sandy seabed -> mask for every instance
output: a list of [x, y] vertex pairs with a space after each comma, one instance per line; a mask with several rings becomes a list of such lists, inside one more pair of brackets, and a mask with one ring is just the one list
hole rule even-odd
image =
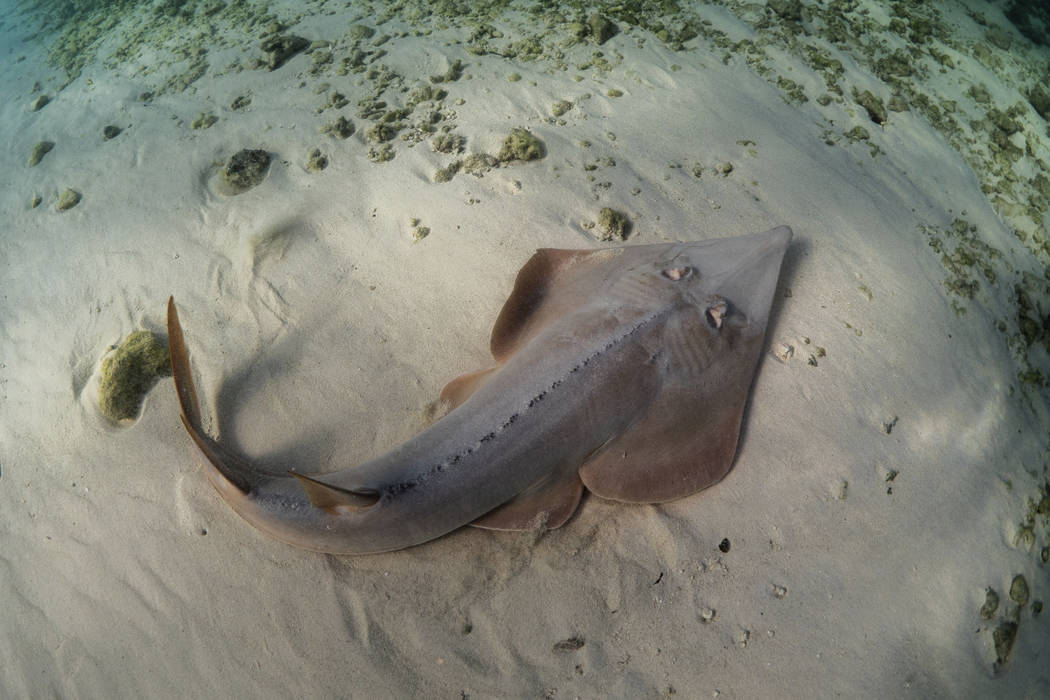
[[[697, 6], [698, 36], [664, 37], [612, 13], [617, 35], [599, 38], [587, 12], [566, 11], [563, 24], [515, 10], [471, 22], [381, 5], [271, 2], [280, 29], [237, 21], [234, 2], [159, 37], [159, 16], [136, 10], [98, 38], [72, 73], [47, 62], [56, 38], [31, 14], [10, 14], [0, 27], [2, 147], [0, 257], [0, 697], [729, 697], [1050, 697], [1050, 629], [1041, 605], [1047, 594], [1047, 354], [1022, 317], [1046, 315], [1045, 258], [1032, 245], [1046, 226], [998, 200], [977, 162], [990, 138], [976, 124], [982, 85], [995, 104], [1016, 105], [1006, 139], [1022, 150], [1013, 202], [1050, 158], [1046, 120], [1022, 96], [1049, 54], [1023, 37], [994, 4], [949, 2], [935, 17], [951, 34], [921, 45], [914, 76], [890, 75], [822, 35], [816, 4], [795, 17], [787, 3]], [[209, 428], [266, 469], [337, 470], [385, 452], [418, 432], [428, 407], [448, 379], [489, 365], [488, 332], [518, 270], [537, 247], [596, 248], [601, 208], [623, 211], [632, 223], [628, 244], [707, 239], [789, 225], [794, 228], [733, 471], [715, 488], [663, 506], [624, 506], [589, 497], [567, 526], [548, 532], [500, 533], [467, 528], [410, 550], [356, 558], [312, 554], [267, 538], [239, 518], [210, 487], [180, 420], [171, 380], [156, 384], [136, 421], [116, 425], [98, 412], [100, 359], [135, 329], [165, 334], [165, 301], [178, 300]], [[263, 182], [235, 196], [220, 185], [223, 163], [246, 147], [272, 154]], [[543, 158], [492, 164], [510, 130], [520, 126], [544, 142]], [[915, 104], [915, 91], [954, 104], [958, 140]], [[271, 71], [264, 38], [295, 35], [312, 43]], [[818, 71], [786, 37], [804, 37], [840, 64]], [[866, 0], [846, 15], [892, 27], [888, 4]], [[880, 115], [864, 90], [885, 104], [908, 87], [913, 104]], [[322, 130], [342, 116], [355, 126], [346, 139]], [[26, 163], [41, 140], [55, 143], [35, 166]], [[81, 195], [74, 207], [57, 206], [67, 188]], [[888, 50], [907, 40], [886, 28]]]

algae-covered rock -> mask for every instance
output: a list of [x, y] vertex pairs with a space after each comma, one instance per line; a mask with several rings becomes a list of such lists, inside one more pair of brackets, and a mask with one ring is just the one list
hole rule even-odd
[[41, 95], [32, 102], [30, 107], [31, 111], [38, 111], [48, 104], [51, 98], [47, 95]]
[[355, 131], [355, 126], [353, 122], [341, 116], [333, 122], [326, 124], [321, 128], [321, 132], [343, 140], [349, 138]]
[[881, 125], [885, 124], [887, 120], [887, 112], [882, 100], [866, 89], [865, 91], [857, 93], [855, 92], [854, 96], [858, 104], [865, 108], [871, 121]]
[[596, 226], [596, 233], [601, 241], [621, 241], [625, 240], [629, 233], [631, 224], [627, 216], [623, 213], [608, 207], [601, 209]]
[[220, 119], [212, 113], [205, 112], [201, 112], [191, 124], [191, 128], [195, 130], [205, 129], [209, 128], [216, 123]]
[[395, 157], [395, 151], [390, 143], [382, 143], [376, 147], [370, 148], [367, 155], [370, 161], [377, 163], [387, 162], [391, 160]]
[[866, 141], [870, 140], [870, 133], [863, 127], [858, 125], [854, 127], [849, 131], [844, 134], [851, 143], [856, 143], [860, 141]]
[[1018, 624], [1012, 621], [1003, 621], [993, 632], [993, 640], [998, 664], [1003, 665], [1008, 659], [1010, 654], [1018, 632]]
[[457, 160], [447, 165], [449, 166], [437, 170], [434, 175], [434, 183], [445, 183], [451, 181], [456, 173], [462, 168], [463, 162], [462, 160]]
[[151, 331], [134, 331], [110, 354], [102, 360], [98, 400], [101, 413], [112, 420], [117, 421], [133, 419], [139, 415], [143, 398], [161, 377], [171, 375], [168, 346]]
[[371, 38], [375, 33], [375, 29], [369, 26], [361, 24], [353, 24], [349, 29], [347, 33], [349, 39], [353, 41], [359, 41]]
[[591, 36], [595, 42], [600, 45], [619, 32], [616, 25], [606, 17], [598, 13], [594, 13], [589, 17], [587, 22]]
[[991, 588], [986, 589], [986, 598], [979, 611], [981, 618], [988, 620], [992, 619], [998, 609], [1000, 600], [997, 592]]
[[314, 172], [319, 172], [325, 169], [328, 165], [329, 161], [328, 157], [321, 152], [319, 148], [314, 148], [309, 153], [306, 165], [307, 170]]
[[123, 131], [120, 127], [113, 125], [106, 125], [103, 129], [103, 136], [105, 140], [110, 140], [118, 136]]
[[385, 143], [394, 139], [397, 135], [400, 129], [398, 123], [378, 122], [367, 129], [365, 133], [366, 137], [371, 141], [375, 143]]
[[541, 158], [545, 155], [544, 143], [525, 128], [514, 128], [504, 141], [496, 160], [507, 162], [515, 160], [529, 161]]
[[429, 235], [431, 231], [430, 227], [423, 225], [419, 218], [412, 218], [409, 223], [411, 230], [411, 236], [414, 242], [421, 241]]
[[434, 151], [449, 154], [462, 152], [465, 147], [466, 139], [461, 135], [449, 132], [444, 132], [433, 137], [431, 144]]
[[305, 38], [293, 35], [271, 37], [262, 42], [261, 48], [267, 55], [267, 65], [271, 71], [275, 70], [280, 67], [293, 56], [310, 46], [310, 42]]
[[566, 100], [559, 100], [552, 105], [551, 110], [553, 116], [560, 117], [573, 108], [573, 103]]
[[471, 154], [462, 160], [458, 166], [461, 170], [476, 177], [481, 177], [487, 172], [498, 165], [498, 160], [487, 154]]
[[271, 158], [267, 151], [260, 149], [243, 149], [232, 156], [222, 170], [222, 180], [232, 194], [239, 194], [259, 184], [265, 177]]
[[62, 192], [56, 204], [56, 211], [64, 211], [73, 208], [82, 200], [82, 194], [75, 190], [68, 188]]
[[801, 21], [802, 17], [803, 6], [800, 0], [768, 0], [767, 6], [783, 19], [796, 22]]
[[1009, 593], [1010, 599], [1019, 605], [1023, 606], [1028, 602], [1030, 594], [1027, 582], [1023, 575], [1019, 574], [1012, 579]]
[[1044, 119], [1050, 121], [1050, 91], [1040, 85], [1035, 85], [1027, 94], [1027, 98], [1029, 102], [1039, 115]]
[[28, 160], [28, 165], [32, 167], [38, 164], [43, 158], [48, 153], [54, 148], [55, 143], [46, 139], [35, 144]]

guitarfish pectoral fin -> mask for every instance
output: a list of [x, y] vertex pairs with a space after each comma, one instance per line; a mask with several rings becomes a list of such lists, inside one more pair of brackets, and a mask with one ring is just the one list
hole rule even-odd
[[306, 493], [312, 505], [323, 510], [331, 511], [340, 508], [363, 509], [373, 506], [379, 499], [379, 493], [369, 490], [355, 491], [330, 485], [313, 478], [294, 472], [287, 472], [292, 476], [296, 478]]
[[548, 479], [519, 494], [514, 498], [470, 523], [472, 526], [484, 529], [518, 531], [541, 529], [555, 529], [567, 522], [577, 509], [582, 496], [583, 484], [575, 469], [554, 474]]
[[657, 503], [681, 498], [718, 482], [729, 472], [736, 453], [743, 414], [760, 356], [781, 264], [793, 234], [788, 227], [779, 227], [766, 232], [684, 246], [678, 259], [697, 270], [699, 305], [683, 308], [669, 319], [664, 329], [662, 349], [666, 352], [661, 388], [645, 414], [585, 462], [578, 474], [587, 488], [598, 497], [622, 502]]

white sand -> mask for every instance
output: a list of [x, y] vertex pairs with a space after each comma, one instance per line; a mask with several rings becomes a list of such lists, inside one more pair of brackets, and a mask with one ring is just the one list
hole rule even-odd
[[[844, 54], [846, 100], [820, 108], [821, 78], [797, 59], [773, 46], [774, 69], [803, 85], [811, 101], [790, 105], [775, 84], [701, 38], [675, 53], [640, 29], [622, 33], [601, 47], [617, 63], [608, 73], [468, 54], [465, 28], [391, 40], [379, 61], [406, 75], [407, 88], [461, 58], [467, 75], [444, 86], [469, 152], [495, 153], [511, 126], [526, 126], [546, 143], [548, 156], [435, 185], [431, 175], [454, 158], [395, 139], [396, 159], [374, 165], [355, 103], [369, 91], [360, 74], [309, 76], [310, 56], [302, 53], [280, 69], [217, 73], [232, 60], [261, 56], [257, 41], [211, 54], [213, 70], [187, 90], [138, 101], [176, 68], [135, 76], [151, 54], [112, 70], [92, 61], [72, 84], [44, 64], [47, 43], [27, 40], [34, 23], [10, 18], [0, 29], [3, 170], [0, 272], [0, 697], [656, 697], [1050, 697], [1048, 618], [1009, 601], [1011, 579], [1024, 574], [1034, 600], [1047, 598], [1047, 520], [1037, 518], [1027, 547], [1018, 528], [1047, 478], [1047, 392], [1017, 382], [1017, 365], [994, 321], [1014, 323], [1012, 277], [1041, 268], [990, 205], [969, 165], [917, 112], [893, 112], [882, 129], [848, 95], [852, 86], [891, 96], [880, 81]], [[418, 431], [425, 408], [448, 379], [486, 365], [488, 332], [519, 268], [535, 248], [599, 246], [583, 227], [604, 205], [627, 212], [635, 224], [630, 243], [731, 236], [789, 223], [794, 229], [767, 340], [796, 349], [786, 364], [767, 352], [755, 383], [734, 469], [721, 485], [660, 507], [626, 507], [590, 498], [567, 526], [541, 535], [495, 533], [469, 528], [408, 551], [352, 558], [317, 555], [270, 540], [241, 520], [208, 485], [179, 417], [172, 382], [158, 383], [134, 426], [115, 427], [97, 413], [98, 364], [108, 347], [140, 327], [163, 334], [166, 297], [178, 300], [210, 428], [266, 468], [336, 470], [384, 452]], [[968, 301], [945, 293], [946, 270], [919, 225], [947, 228], [960, 211], [1001, 254], [1001, 280]], [[215, 164], [246, 146], [277, 154], [263, 184], [233, 198], [214, 189]], [[1012, 105], [1019, 89], [961, 53], [952, 72], [930, 78], [947, 95], [978, 79]], [[289, 29], [308, 38], [341, 39], [354, 12], [334, 7]], [[1021, 623], [1009, 660], [996, 673], [993, 629], [1018, 614]], [[317, 134], [337, 113], [352, 117], [358, 132], [346, 142]], [[722, 7], [703, 13], [734, 39], [754, 32]], [[317, 114], [321, 81], [348, 95], [350, 106]], [[966, 43], [984, 31], [956, 6], [946, 13]], [[1047, 125], [1030, 109], [1023, 123], [1045, 159]], [[44, 138], [58, 143], [38, 166], [24, 165], [33, 145]], [[84, 194], [78, 207], [56, 213], [57, 195], [68, 186]], [[315, 145], [332, 159], [321, 174], [302, 167]], [[1002, 598], [991, 621], [977, 615], [989, 586]], [[863, 124], [880, 154], [841, 135]], [[550, 120], [550, 104], [579, 100], [560, 125]], [[221, 117], [209, 130], [189, 128], [202, 110]], [[567, 50], [573, 67], [597, 50], [585, 44]], [[33, 113], [35, 80], [53, 102]], [[428, 238], [412, 241], [411, 218], [432, 229]], [[100, 136], [106, 123], [125, 128], [112, 142]], [[252, 106], [235, 113], [227, 105], [246, 93]], [[572, 637], [584, 641], [576, 651], [554, 648]]]

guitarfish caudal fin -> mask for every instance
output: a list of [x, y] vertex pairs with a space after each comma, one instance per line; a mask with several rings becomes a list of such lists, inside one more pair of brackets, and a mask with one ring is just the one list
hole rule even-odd
[[[228, 498], [247, 497], [259, 483], [281, 476], [265, 472], [251, 465], [241, 457], [227, 449], [208, 435], [203, 428], [198, 399], [183, 333], [173, 297], [169, 297], [167, 319], [170, 355], [174, 380], [180, 405], [182, 422], [213, 469], [208, 471], [209, 478], [222, 495]], [[326, 510], [339, 506], [366, 507], [373, 505], [379, 497], [373, 492], [359, 493], [325, 484], [321, 481], [289, 471], [288, 475], [296, 478], [314, 506]]]

